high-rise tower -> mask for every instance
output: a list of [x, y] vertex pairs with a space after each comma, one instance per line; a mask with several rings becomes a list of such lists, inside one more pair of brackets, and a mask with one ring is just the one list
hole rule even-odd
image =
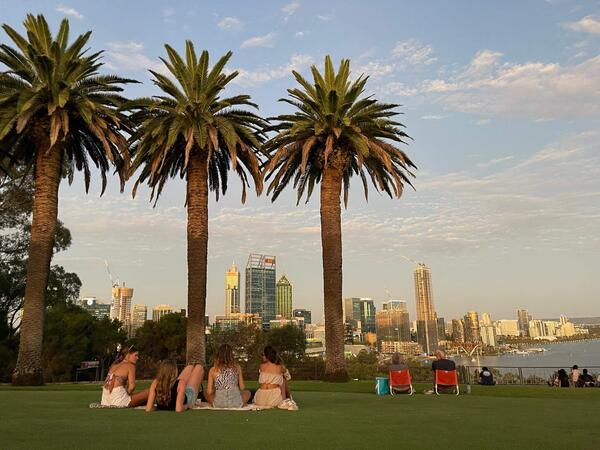
[[124, 282], [122, 286], [114, 285], [112, 289], [112, 296], [111, 319], [116, 319], [121, 322], [126, 330], [128, 330], [131, 322], [131, 305], [134, 289], [126, 286]]
[[258, 314], [262, 317], [263, 328], [268, 328], [270, 321], [275, 319], [276, 307], [276, 260], [275, 256], [271, 256], [259, 254], [250, 254], [246, 268], [245, 289], [245, 313]]
[[276, 315], [279, 315], [286, 319], [291, 320], [292, 318], [292, 285], [284, 274], [279, 280], [276, 285]]
[[232, 314], [240, 313], [239, 277], [239, 273], [234, 261], [226, 273], [225, 282], [225, 315], [228, 316]]
[[430, 269], [424, 263], [419, 263], [414, 271], [415, 292], [417, 316], [417, 340], [427, 354], [432, 354], [438, 347], [437, 319], [433, 304], [433, 299], [431, 277]]

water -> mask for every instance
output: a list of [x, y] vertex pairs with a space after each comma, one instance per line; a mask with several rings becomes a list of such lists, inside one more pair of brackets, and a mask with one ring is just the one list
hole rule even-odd
[[532, 353], [525, 355], [506, 354], [498, 356], [479, 356], [479, 365], [475, 356], [475, 361], [467, 357], [454, 357], [455, 362], [460, 365], [477, 366], [475, 365], [494, 367], [506, 366], [523, 367], [560, 367], [569, 368], [576, 364], [581, 368], [588, 366], [593, 366], [600, 367], [600, 340], [587, 340], [583, 341], [535, 345], [536, 348], [545, 348], [547, 352]]

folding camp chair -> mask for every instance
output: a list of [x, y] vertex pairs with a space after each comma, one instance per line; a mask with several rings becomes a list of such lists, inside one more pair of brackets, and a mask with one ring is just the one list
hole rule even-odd
[[457, 372], [454, 368], [454, 370], [435, 370], [435, 393], [439, 395], [438, 385], [439, 386], [451, 387], [454, 386], [456, 390], [456, 395], [459, 395], [459, 388]]
[[414, 392], [414, 389], [412, 385], [411, 380], [409, 369], [402, 370], [389, 371], [389, 387], [391, 396], [396, 394], [395, 389], [401, 390], [411, 396]]

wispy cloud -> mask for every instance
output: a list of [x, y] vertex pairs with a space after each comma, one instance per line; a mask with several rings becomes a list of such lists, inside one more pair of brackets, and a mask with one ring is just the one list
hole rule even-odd
[[232, 81], [234, 83], [245, 86], [256, 86], [272, 80], [287, 77], [291, 77], [291, 70], [301, 71], [314, 62], [313, 58], [309, 55], [305, 54], [294, 54], [287, 63], [276, 67], [266, 66], [253, 70], [238, 68], [239, 76]]
[[335, 17], [331, 14], [320, 14], [322, 15], [317, 15], [317, 18], [321, 21], [327, 22], [333, 20], [334, 18]]
[[581, 32], [585, 32], [593, 34], [600, 34], [600, 16], [596, 16], [588, 15], [576, 22], [568, 22], [561, 24], [566, 28], [574, 31]]
[[392, 56], [400, 60], [404, 64], [416, 66], [433, 64], [438, 58], [433, 57], [433, 49], [431, 45], [422, 44], [418, 39], [408, 39], [408, 40], [397, 42], [392, 51]]
[[161, 13], [163, 18], [163, 21], [169, 23], [174, 23], [175, 21], [174, 16], [176, 15], [176, 11], [174, 8], [168, 7], [163, 9]]
[[272, 32], [265, 35], [253, 37], [246, 40], [241, 44], [241, 48], [265, 47], [273, 47], [273, 42], [276, 35]]
[[502, 157], [490, 160], [490, 161], [483, 163], [481, 163], [477, 164], [477, 167], [484, 168], [490, 167], [495, 165], [501, 163], [513, 160], [514, 156], [513, 155], [509, 155], [509, 156]]
[[300, 31], [296, 32], [294, 36], [297, 38], [301, 38], [305, 36], [305, 33], [303, 31]]
[[78, 19], [83, 19], [84, 16], [75, 9], [62, 3], [61, 3], [57, 5], [56, 10], [57, 11], [72, 17], [74, 17]]
[[238, 18], [234, 17], [225, 17], [217, 23], [217, 27], [221, 29], [222, 30], [228, 30], [237, 31], [242, 29], [243, 28], [243, 24], [242, 23]]
[[123, 42], [108, 42], [106, 45], [107, 49], [106, 54], [107, 58], [106, 67], [113, 70], [146, 71], [150, 69], [160, 72], [165, 73], [166, 69], [164, 65], [158, 60], [152, 60], [143, 53], [144, 46], [142, 43], [133, 41], [127, 41]]
[[281, 10], [284, 14], [284, 20], [286, 23], [289, 19], [296, 11], [300, 6], [300, 3], [296, 2], [291, 2], [293, 3], [286, 4]]
[[423, 120], [441, 120], [447, 117], [446, 115], [424, 115], [420, 117]]

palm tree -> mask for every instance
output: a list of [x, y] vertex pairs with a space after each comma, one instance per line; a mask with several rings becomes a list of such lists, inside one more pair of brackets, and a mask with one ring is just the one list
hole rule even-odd
[[292, 105], [297, 111], [274, 118], [277, 124], [270, 128], [278, 133], [264, 145], [271, 158], [265, 169], [266, 179], [272, 178], [268, 187], [273, 202], [292, 180], [299, 202], [305, 192], [308, 201], [316, 184], [321, 183], [320, 203], [325, 325], [327, 347], [326, 356], [326, 377], [331, 380], [347, 380], [344, 355], [344, 330], [342, 306], [342, 248], [340, 199], [343, 185], [344, 205], [347, 206], [350, 178], [358, 174], [362, 181], [365, 197], [368, 201], [367, 174], [377, 191], [384, 191], [391, 197], [400, 197], [405, 183], [411, 184], [408, 177], [413, 175], [410, 170], [414, 165], [402, 150], [396, 146], [409, 136], [402, 130], [403, 124], [390, 119], [399, 113], [393, 111], [398, 105], [381, 103], [371, 97], [362, 97], [368, 77], [361, 76], [352, 83], [349, 78], [349, 60], [342, 60], [336, 75], [329, 55], [325, 59], [325, 71], [324, 76], [312, 65], [313, 85], [294, 70], [293, 74], [301, 88], [288, 89], [289, 97], [279, 100]]
[[262, 192], [259, 150], [264, 141], [263, 132], [266, 122], [256, 114], [239, 108], [243, 106], [257, 107], [246, 94], [225, 98], [219, 97], [227, 84], [237, 76], [238, 72], [224, 72], [224, 68], [233, 53], [227, 52], [209, 71], [209, 55], [206, 50], [197, 58], [192, 41], [186, 41], [185, 61], [171, 46], [165, 45], [169, 60], [161, 58], [173, 78], [151, 70], [156, 85], [163, 91], [163, 95], [133, 101], [130, 107], [133, 111], [132, 120], [139, 126], [132, 138], [134, 157], [133, 171], [142, 168], [133, 191], [134, 197], [138, 184], [146, 182], [152, 189], [152, 198], [157, 200], [167, 179], [178, 175], [186, 179], [188, 292], [187, 363], [205, 363], [205, 322], [208, 227], [208, 190], [214, 191], [218, 201], [220, 191], [225, 195], [230, 167], [242, 179], [242, 203], [246, 197], [246, 186], [249, 186], [248, 174], [253, 178], [257, 194]]
[[13, 376], [13, 384], [41, 384], [43, 380], [41, 365], [45, 296], [57, 222], [59, 184], [63, 175], [68, 175], [71, 182], [74, 170], [83, 171], [87, 192], [91, 176], [90, 162], [98, 168], [102, 178], [102, 193], [106, 185], [106, 174], [112, 162], [120, 176], [122, 191], [129, 166], [128, 143], [122, 132], [128, 130], [127, 119], [118, 109], [125, 99], [119, 95], [120, 85], [134, 81], [107, 75], [99, 75], [101, 52], [89, 54], [84, 48], [90, 37], [91, 31], [79, 36], [69, 45], [69, 25], [67, 20], [62, 21], [57, 35], [53, 37], [44, 16], [28, 15], [24, 23], [27, 39], [6, 24], [2, 27], [17, 48], [4, 44], [0, 45], [0, 60], [8, 69], [0, 73], [0, 142], [1, 156], [33, 168], [35, 188], [24, 307], [18, 360]]

